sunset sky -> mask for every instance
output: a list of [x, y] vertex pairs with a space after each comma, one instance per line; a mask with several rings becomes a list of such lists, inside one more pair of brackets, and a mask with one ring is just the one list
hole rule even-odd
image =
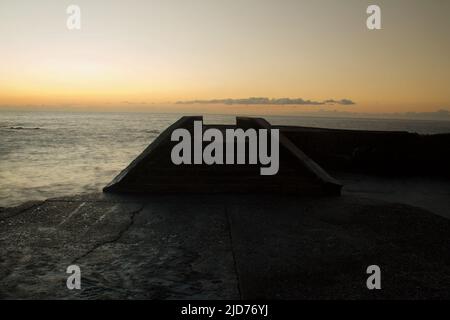
[[[348, 99], [356, 103], [293, 106], [273, 105], [260, 106], [201, 104], [200, 108], [220, 111], [229, 108], [242, 110], [259, 108], [269, 112], [327, 109], [357, 112], [427, 112], [450, 108], [450, 0], [231, 0], [162, 0], [158, 1], [140, 0], [119, 1], [113, 0], [0, 0], [0, 108], [74, 108], [100, 110], [138, 110], [189, 109], [190, 104], [174, 104], [178, 101], [260, 97], [301, 99], [315, 101]], [[382, 10], [382, 30], [370, 31], [366, 28], [366, 9], [369, 4], [378, 4]], [[68, 30], [66, 9], [71, 3], [81, 7], [82, 30]]]

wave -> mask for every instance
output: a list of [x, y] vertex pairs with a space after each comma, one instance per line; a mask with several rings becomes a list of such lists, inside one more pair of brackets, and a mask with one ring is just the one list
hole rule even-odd
[[39, 130], [42, 128], [38, 127], [27, 127], [17, 126], [13, 126], [11, 127], [3, 127], [3, 129], [10, 130]]

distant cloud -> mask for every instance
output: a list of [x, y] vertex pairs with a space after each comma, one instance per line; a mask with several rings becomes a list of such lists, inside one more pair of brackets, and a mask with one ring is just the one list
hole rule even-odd
[[143, 101], [140, 102], [136, 101], [138, 102], [134, 101], [129, 101], [125, 100], [127, 101], [121, 101], [122, 104], [135, 105], [144, 105], [148, 103]]
[[265, 97], [249, 97], [251, 98], [237, 99], [230, 99], [232, 98], [224, 99], [201, 100], [179, 101], [178, 100], [177, 104], [214, 104], [237, 105], [352, 105], [356, 103], [351, 100], [347, 99], [336, 100], [332, 99], [321, 101], [305, 100], [301, 98], [282, 98], [272, 99]]
[[323, 102], [326, 102], [323, 104], [332, 104], [347, 105], [351, 105], [355, 104], [352, 100], [346, 99], [336, 100], [330, 99]]

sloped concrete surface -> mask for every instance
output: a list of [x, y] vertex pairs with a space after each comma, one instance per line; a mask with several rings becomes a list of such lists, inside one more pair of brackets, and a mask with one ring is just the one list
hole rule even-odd
[[[11, 209], [2, 213], [3, 218], [0, 223], [0, 245], [2, 253], [0, 259], [0, 298], [44, 298], [119, 299], [174, 299], [178, 298], [209, 299], [238, 298], [236, 281], [230, 245], [226, 218], [222, 206], [198, 204], [192, 207], [188, 204], [180, 205], [173, 201], [131, 202], [127, 199], [106, 201], [101, 195], [91, 195], [85, 197], [65, 198], [45, 201], [36, 206], [25, 206], [23, 210]], [[82, 291], [71, 291], [66, 288], [66, 267], [72, 264], [80, 265], [82, 275]], [[14, 215], [8, 214], [12, 210]]]
[[[149, 196], [145, 197], [109, 195], [98, 193], [28, 203], [18, 207], [0, 210], [0, 298], [17, 299], [251, 299], [259, 298], [290, 299], [347, 299], [450, 298], [450, 220], [416, 207], [349, 195], [338, 197], [313, 197], [256, 195], [178, 196]], [[380, 265], [382, 272], [382, 290], [370, 291], [366, 288], [366, 267], [373, 264]], [[81, 290], [67, 290], [66, 285], [66, 267], [74, 263], [81, 267]]]

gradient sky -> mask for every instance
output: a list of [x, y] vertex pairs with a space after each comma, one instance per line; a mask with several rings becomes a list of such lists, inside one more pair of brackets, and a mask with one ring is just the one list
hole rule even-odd
[[[92, 108], [96, 109], [157, 108], [182, 100], [261, 97], [278, 98], [300, 98], [320, 101], [328, 99], [351, 99], [357, 104], [349, 106], [257, 106], [268, 111], [334, 109], [356, 112], [384, 112], [433, 111], [450, 107], [450, 1], [446, 0], [244, 0], [162, 0], [158, 1], [140, 0], [117, 1], [113, 0], [0, 0], [0, 106], [4, 108], [34, 106]], [[382, 10], [382, 31], [369, 31], [366, 27], [366, 9], [369, 4], [378, 4]], [[66, 27], [66, 9], [69, 4], [79, 4], [82, 14], [82, 31], [69, 31]], [[210, 106], [219, 110], [228, 106]]]

